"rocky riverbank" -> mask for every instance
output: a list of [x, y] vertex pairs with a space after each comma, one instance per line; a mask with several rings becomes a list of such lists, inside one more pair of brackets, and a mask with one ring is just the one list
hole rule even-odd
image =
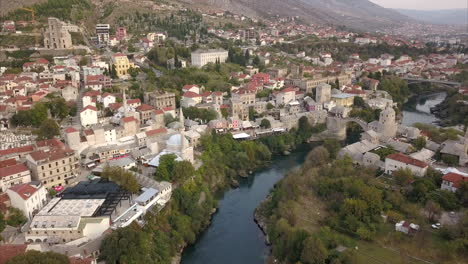
[[255, 209], [254, 214], [254, 220], [255, 222], [258, 226], [265, 236], [265, 242], [267, 245], [271, 245], [268, 234], [267, 233], [267, 216], [262, 213], [262, 209], [261, 209], [265, 203], [268, 203], [271, 199], [271, 195], [270, 195]]

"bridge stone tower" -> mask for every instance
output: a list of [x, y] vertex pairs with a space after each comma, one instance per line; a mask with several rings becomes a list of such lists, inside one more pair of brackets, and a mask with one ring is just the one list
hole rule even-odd
[[322, 104], [331, 100], [331, 87], [329, 84], [323, 83], [324, 84], [319, 84], [316, 88], [316, 102]]
[[396, 115], [394, 110], [392, 106], [388, 105], [387, 106], [380, 114], [378, 127], [378, 131], [377, 132], [381, 134], [384, 138], [392, 138], [396, 136], [397, 132], [398, 125], [396, 122]]

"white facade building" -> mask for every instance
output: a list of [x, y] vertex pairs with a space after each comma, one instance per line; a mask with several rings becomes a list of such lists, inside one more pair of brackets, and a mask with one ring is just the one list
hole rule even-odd
[[198, 67], [202, 67], [207, 64], [210, 63], [214, 63], [218, 62], [221, 63], [225, 63], [228, 57], [228, 51], [221, 49], [212, 49], [208, 50], [198, 50], [191, 53], [191, 62], [193, 66]]
[[413, 158], [402, 153], [393, 153], [395, 154], [388, 155], [385, 160], [385, 173], [390, 174], [400, 169], [409, 169], [415, 176], [419, 177], [423, 177], [426, 173], [428, 168], [428, 164], [422, 161]]
[[31, 220], [34, 214], [40, 210], [45, 204], [47, 200], [47, 189], [38, 182], [37, 184], [29, 183], [15, 185], [9, 188], [6, 192], [10, 199], [12, 207], [19, 208], [17, 209], [21, 210], [26, 217]]
[[97, 124], [98, 122], [97, 112], [97, 108], [93, 106], [89, 105], [87, 106], [81, 110], [80, 115], [80, 121], [82, 126], [85, 127], [90, 125]]
[[0, 169], [0, 190], [1, 192], [5, 192], [8, 188], [14, 185], [19, 184], [27, 183], [31, 181], [31, 176], [30, 171], [26, 165], [25, 165], [21, 163], [1, 168]]

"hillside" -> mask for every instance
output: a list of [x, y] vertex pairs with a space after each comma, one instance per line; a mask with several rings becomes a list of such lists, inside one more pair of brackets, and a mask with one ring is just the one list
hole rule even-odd
[[397, 9], [396, 9], [394, 9], [402, 14], [412, 18], [426, 22], [436, 24], [455, 24], [457, 25], [468, 24], [468, 9], [460, 9], [438, 10], [432, 10], [428, 11], [422, 10]]
[[240, 14], [245, 14], [249, 16], [266, 17], [275, 15], [286, 16], [298, 16], [308, 22], [326, 24], [343, 25], [362, 30], [376, 30], [393, 25], [411, 21], [412, 19], [393, 10], [384, 8], [367, 0], [182, 0], [193, 5], [214, 7]]
[[26, 6], [30, 6], [37, 3], [45, 2], [48, 0], [0, 0], [0, 16], [7, 14], [9, 12], [21, 7]]

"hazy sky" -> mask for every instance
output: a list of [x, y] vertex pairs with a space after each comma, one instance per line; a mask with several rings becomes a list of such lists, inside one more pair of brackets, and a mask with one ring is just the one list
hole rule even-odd
[[468, 2], [467, 0], [369, 0], [380, 5], [384, 7], [391, 8], [415, 9], [422, 10], [440, 9], [463, 8], [467, 8]]

